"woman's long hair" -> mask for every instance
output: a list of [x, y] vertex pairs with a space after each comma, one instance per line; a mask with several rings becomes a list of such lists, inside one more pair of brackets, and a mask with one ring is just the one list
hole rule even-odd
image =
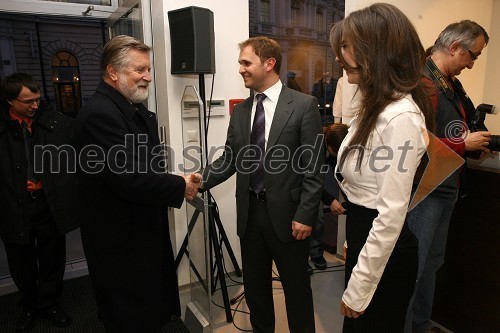
[[[354, 69], [359, 72], [359, 81], [358, 85], [362, 95], [358, 117], [358, 129], [353, 136], [348, 147], [341, 153], [340, 166], [344, 162], [348, 154], [353, 150], [364, 149], [380, 114], [389, 104], [402, 98], [407, 94], [411, 95], [425, 117], [427, 129], [433, 132], [434, 126], [434, 115], [427, 89], [422, 80], [423, 68], [425, 64], [425, 52], [415, 29], [407, 17], [393, 5], [378, 3], [352, 13], [333, 27], [330, 34], [330, 41], [333, 49], [342, 64], [347, 70]], [[358, 66], [354, 68], [346, 63], [341, 51], [344, 42], [352, 45], [353, 55]], [[362, 163], [363, 153], [358, 160], [358, 168]]]

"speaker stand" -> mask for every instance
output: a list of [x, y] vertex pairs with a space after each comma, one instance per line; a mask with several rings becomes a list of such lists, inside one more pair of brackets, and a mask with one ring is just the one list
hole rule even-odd
[[[212, 201], [212, 197], [209, 190], [204, 192], [205, 201], [198, 197], [188, 203], [193, 205], [196, 209], [192, 216], [188, 226], [188, 230], [175, 261], [175, 268], [177, 269], [181, 261], [184, 254], [189, 258], [188, 243], [188, 238], [192, 231], [198, 219], [200, 213], [204, 213], [205, 209], [204, 205], [206, 200], [208, 211], [207, 217], [209, 229], [208, 233], [210, 257], [209, 263], [210, 267], [211, 281], [210, 289], [205, 282], [194, 264], [190, 261], [190, 267], [207, 293], [209, 292], [213, 295], [217, 288], [217, 282], [220, 281], [220, 288], [222, 293], [226, 318], [227, 322], [232, 322], [233, 318], [231, 313], [231, 309], [224, 272], [223, 257], [223, 245], [225, 247], [236, 273], [239, 278], [243, 275], [241, 271], [220, 218], [216, 204]], [[199, 83], [200, 97], [202, 101], [203, 111], [203, 119], [204, 147], [202, 156], [204, 160], [204, 166], [208, 165], [208, 147], [207, 140], [208, 136], [207, 125], [207, 115], [205, 91], [205, 83], [204, 74], [199, 74]]]

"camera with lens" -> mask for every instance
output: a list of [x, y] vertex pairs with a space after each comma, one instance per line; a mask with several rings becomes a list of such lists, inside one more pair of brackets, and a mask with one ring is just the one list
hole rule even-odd
[[[470, 122], [470, 132], [485, 131], [489, 131], [484, 124], [486, 114], [496, 114], [496, 107], [492, 105], [488, 104], [482, 104], [478, 105], [472, 118]], [[500, 151], [500, 135], [491, 135], [489, 144], [486, 148], [492, 151]], [[475, 151], [468, 154], [471, 157], [475, 158], [479, 158], [480, 151]]]

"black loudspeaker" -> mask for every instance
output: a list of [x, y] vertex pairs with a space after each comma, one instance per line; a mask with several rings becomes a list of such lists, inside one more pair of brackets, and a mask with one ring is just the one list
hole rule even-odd
[[215, 73], [215, 55], [214, 44], [215, 40], [214, 31], [214, 23], [213, 12], [205, 8], [192, 6], [171, 11], [168, 12], [171, 44], [171, 74], [194, 74]]

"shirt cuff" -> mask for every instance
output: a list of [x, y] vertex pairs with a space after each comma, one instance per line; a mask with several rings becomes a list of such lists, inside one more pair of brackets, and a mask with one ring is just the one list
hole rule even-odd
[[365, 310], [368, 306], [376, 290], [378, 284], [374, 284], [369, 282], [363, 282], [358, 280], [351, 274], [347, 287], [342, 297], [342, 301], [350, 308], [355, 311], [360, 312]]

